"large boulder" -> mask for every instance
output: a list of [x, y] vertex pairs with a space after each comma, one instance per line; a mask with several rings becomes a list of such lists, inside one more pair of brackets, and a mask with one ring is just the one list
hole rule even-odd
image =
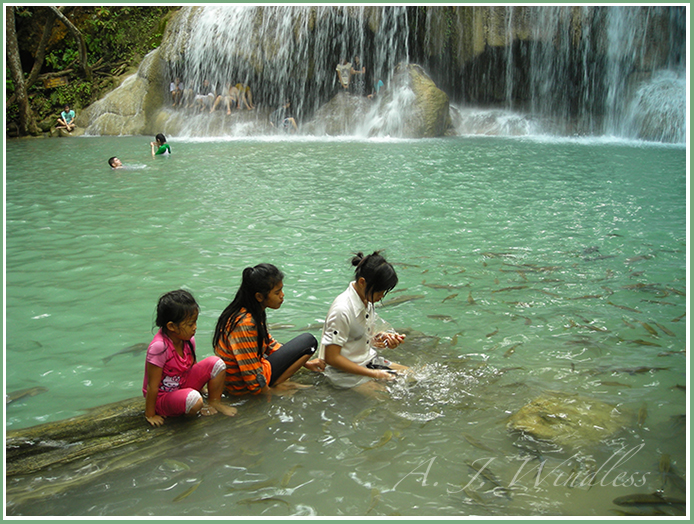
[[391, 85], [385, 92], [380, 101], [379, 113], [383, 116], [382, 122], [376, 126], [377, 132], [373, 134], [396, 136], [403, 138], [428, 138], [444, 136], [451, 129], [451, 121], [448, 95], [438, 88], [421, 66], [414, 64], [404, 64], [400, 63], [395, 70]]
[[148, 129], [148, 123], [155, 110], [164, 104], [166, 77], [165, 73], [166, 67], [165, 61], [161, 60], [159, 51], [155, 50], [146, 56], [136, 73], [125, 79], [119, 87], [81, 112], [76, 121], [78, 125], [86, 128], [86, 134], [101, 135], [129, 135], [152, 134], [153, 129]]

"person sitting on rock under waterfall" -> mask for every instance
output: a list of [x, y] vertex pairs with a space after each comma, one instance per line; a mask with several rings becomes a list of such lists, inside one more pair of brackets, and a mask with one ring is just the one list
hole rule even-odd
[[176, 77], [172, 83], [171, 81], [170, 88], [170, 92], [172, 99], [172, 107], [174, 107], [178, 104], [179, 106], [182, 105], [182, 99], [184, 88], [183, 84], [181, 83], [180, 78]]
[[346, 91], [349, 89], [349, 85], [350, 83], [352, 66], [350, 62], [347, 62], [345, 58], [341, 58], [340, 62], [336, 68], [338, 78], [343, 89]]
[[221, 93], [217, 98], [214, 103], [210, 111], [210, 113], [216, 110], [219, 104], [223, 102], [226, 109], [226, 114], [229, 115], [231, 114], [231, 109], [239, 100], [239, 91], [237, 87], [230, 83], [227, 83]]
[[155, 136], [155, 142], [150, 142], [151, 148], [151, 152], [153, 157], [157, 155], [171, 155], [171, 149], [164, 135], [160, 133]]
[[[161, 426], [167, 416], [194, 415], [212, 415], [218, 412], [231, 416], [236, 415], [236, 408], [222, 403], [221, 399], [224, 387], [225, 367], [224, 361], [216, 356], [210, 356], [197, 363], [194, 336], [196, 332], [199, 312], [199, 307], [192, 294], [184, 290], [177, 290], [166, 293], [160, 297], [157, 305], [155, 323], [159, 330], [147, 349], [143, 388], [143, 394], [146, 400], [145, 409], [145, 417], [152, 426]], [[208, 402], [206, 407], [201, 393], [205, 385], [208, 389]]]
[[246, 84], [242, 83], [237, 83], [236, 87], [238, 91], [238, 100], [237, 107], [241, 109], [242, 105], [249, 110], [255, 109], [253, 102], [251, 87]]
[[388, 324], [379, 317], [374, 308], [374, 304], [380, 300], [398, 284], [398, 278], [394, 267], [377, 251], [365, 257], [361, 252], [356, 254], [350, 263], [356, 267], [354, 279], [345, 291], [334, 300], [328, 311], [322, 334], [319, 355], [327, 363], [325, 374], [334, 386], [341, 388], [361, 388], [366, 394], [381, 388], [372, 380], [391, 380], [408, 368], [385, 359], [377, 354], [376, 348], [396, 348], [406, 337], [392, 330]]
[[275, 110], [270, 116], [270, 124], [274, 127], [285, 130], [291, 130], [298, 131], [298, 127], [295, 118], [291, 116], [290, 109], [291, 102], [287, 101]]

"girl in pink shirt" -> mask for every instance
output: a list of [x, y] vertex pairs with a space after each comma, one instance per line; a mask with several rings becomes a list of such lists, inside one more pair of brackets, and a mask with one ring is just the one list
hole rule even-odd
[[[147, 350], [143, 390], [146, 401], [145, 410], [145, 417], [152, 426], [160, 426], [167, 416], [192, 415], [210, 415], [220, 412], [230, 417], [236, 414], [236, 408], [221, 403], [221, 397], [223, 392], [226, 366], [221, 358], [214, 356], [207, 357], [200, 362], [196, 361], [194, 336], [196, 331], [199, 307], [192, 295], [183, 289], [164, 294], [158, 302], [155, 324], [160, 328]], [[207, 383], [209, 396], [207, 405], [205, 407], [201, 392]]]

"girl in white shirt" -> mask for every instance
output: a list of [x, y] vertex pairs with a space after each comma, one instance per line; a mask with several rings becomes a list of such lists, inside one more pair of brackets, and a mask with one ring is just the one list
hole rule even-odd
[[352, 260], [352, 265], [356, 266], [355, 277], [346, 290], [335, 299], [330, 308], [324, 325], [319, 355], [327, 364], [325, 374], [337, 387], [351, 388], [365, 384], [374, 379], [393, 380], [399, 371], [406, 371], [406, 367], [386, 360], [377, 354], [376, 348], [395, 348], [404, 340], [405, 336], [394, 332], [387, 323], [378, 316], [374, 309], [374, 304], [380, 300], [397, 285], [398, 277], [392, 265], [377, 251], [368, 256], [358, 253]]

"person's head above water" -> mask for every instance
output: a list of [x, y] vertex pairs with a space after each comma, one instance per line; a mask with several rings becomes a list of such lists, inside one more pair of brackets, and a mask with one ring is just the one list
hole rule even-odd
[[114, 169], [123, 167], [121, 160], [116, 157], [111, 157], [108, 161], [109, 166]]
[[160, 133], [155, 136], [155, 139], [159, 145], [164, 145], [162, 144], [166, 143], [166, 136]]
[[[394, 268], [380, 253], [380, 251], [376, 251], [369, 255], [365, 256], [360, 252], [353, 257], [351, 263], [356, 267], [355, 272], [355, 281], [359, 287], [363, 287], [366, 300], [372, 302], [376, 302], [381, 299], [398, 284], [398, 278]], [[362, 283], [360, 279], [364, 279]]]

